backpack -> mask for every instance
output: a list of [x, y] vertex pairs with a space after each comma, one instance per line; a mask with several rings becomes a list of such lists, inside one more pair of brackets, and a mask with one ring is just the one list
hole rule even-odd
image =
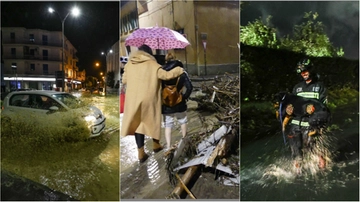
[[181, 95], [182, 88], [178, 93], [177, 86], [180, 78], [179, 76], [175, 85], [170, 85], [164, 84], [164, 87], [162, 91], [162, 104], [166, 105], [167, 106], [172, 107], [176, 105], [182, 101], [182, 93]]

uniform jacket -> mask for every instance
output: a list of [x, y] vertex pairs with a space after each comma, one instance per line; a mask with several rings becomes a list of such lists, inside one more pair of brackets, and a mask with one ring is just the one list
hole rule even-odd
[[156, 139], [160, 139], [161, 121], [161, 80], [168, 80], [179, 76], [183, 73], [183, 69], [181, 67], [175, 68], [171, 71], [166, 71], [162, 69], [161, 65], [158, 64], [153, 56], [143, 51], [138, 51], [131, 54], [128, 62], [125, 66], [122, 80], [122, 84], [126, 84], [126, 92], [124, 110], [124, 114], [121, 126], [121, 136], [132, 135], [136, 133], [140, 133]]
[[305, 81], [303, 81], [295, 85], [292, 93], [295, 95], [301, 96], [301, 97], [317, 99], [321, 102], [325, 104], [326, 104], [327, 100], [327, 91], [323, 83], [316, 79], [314, 80], [313, 80], [308, 84], [307, 85]]
[[[186, 102], [190, 95], [193, 89], [193, 86], [187, 73], [185, 71], [185, 73], [181, 75], [177, 86], [177, 90], [179, 91], [185, 86], [186, 90], [182, 90], [182, 101], [176, 105], [172, 107], [166, 106], [167, 105], [162, 105], [162, 114], [170, 114], [179, 112], [183, 112], [187, 110], [187, 106]], [[183, 64], [180, 61], [176, 60], [171, 60], [166, 63], [163, 67], [164, 70], [169, 71], [173, 69], [178, 66], [183, 68]], [[171, 85], [175, 85], [177, 81], [177, 78], [176, 78], [166, 81], [162, 81], [162, 87], [164, 87], [164, 84]]]
[[[306, 98], [315, 99], [319, 101], [323, 104], [327, 104], [327, 91], [323, 83], [319, 81], [318, 80], [316, 76], [311, 82], [307, 84], [304, 80], [294, 86], [292, 94]], [[291, 121], [292, 124], [299, 125], [296, 123], [300, 120], [302, 121], [298, 123], [302, 126], [306, 126], [310, 125], [308, 123], [309, 119], [305, 117], [294, 117], [293, 120], [295, 121]]]

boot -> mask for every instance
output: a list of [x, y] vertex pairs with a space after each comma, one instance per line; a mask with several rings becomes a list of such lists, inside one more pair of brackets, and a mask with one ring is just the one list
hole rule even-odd
[[153, 151], [156, 153], [162, 150], [163, 148], [159, 142], [159, 140], [153, 139]]
[[148, 158], [149, 156], [145, 153], [144, 148], [144, 146], [138, 149], [138, 158], [140, 163], [141, 163], [145, 162]]

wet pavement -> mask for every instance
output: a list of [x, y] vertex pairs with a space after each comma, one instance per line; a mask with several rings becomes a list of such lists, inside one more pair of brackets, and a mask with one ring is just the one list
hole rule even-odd
[[323, 169], [318, 169], [318, 156], [308, 159], [303, 165], [302, 173], [297, 173], [294, 169], [293, 162], [291, 158], [290, 148], [284, 145], [280, 132], [272, 134], [259, 140], [253, 141], [241, 148], [241, 200], [248, 201], [333, 201], [359, 201], [359, 107], [357, 102], [354, 106], [350, 105], [332, 112], [332, 124], [336, 124], [339, 128], [324, 134], [324, 138], [330, 141], [325, 145], [329, 148], [327, 166]]
[[[94, 95], [84, 95], [83, 99], [101, 109], [106, 117], [106, 127], [101, 136], [81, 141], [58, 141], [48, 138], [39, 127], [26, 128], [25, 126], [13, 128], [16, 130], [22, 130], [18, 132], [23, 133], [21, 137], [7, 137], [2, 132], [1, 145], [1, 166], [2, 170], [10, 172], [37, 184], [45, 186], [52, 190], [71, 196], [74, 200], [91, 201], [119, 201], [119, 106], [119, 98], [115, 95], [105, 97]], [[49, 130], [48, 133], [52, 132], [56, 135], [61, 135], [60, 132], [66, 133], [66, 130], [60, 131], [56, 123], [52, 123], [54, 130]], [[76, 136], [77, 127], [73, 127], [70, 135]], [[37, 136], [42, 136], [44, 139], [36, 139]], [[37, 200], [32, 198], [28, 198], [28, 200]]]
[[[120, 161], [120, 176], [121, 184], [120, 188], [121, 192], [120, 200], [133, 199], [166, 199], [172, 192], [174, 188], [170, 183], [165, 166], [166, 166], [164, 154], [164, 150], [157, 153], [152, 152], [152, 138], [146, 138], [145, 143], [145, 151], [151, 156], [144, 163], [140, 164], [137, 159], [137, 150], [135, 140], [133, 136], [120, 137], [121, 152]], [[189, 185], [191, 191], [197, 199], [239, 199], [240, 195], [238, 186], [224, 186], [219, 180], [215, 180], [216, 173], [209, 169], [206, 169], [202, 167]], [[199, 116], [201, 116], [206, 119], [214, 119], [213, 114], [205, 113], [200, 114], [200, 112], [196, 111], [197, 103], [190, 100], [188, 103], [188, 134], [195, 134], [200, 132], [204, 128]], [[182, 135], [181, 134], [180, 126], [173, 127], [171, 144], [173, 144], [181, 139]], [[163, 128], [160, 142], [165, 145], [164, 129]], [[182, 198], [191, 199], [186, 193]], [[180, 177], [186, 170], [184, 169], [179, 172]]]

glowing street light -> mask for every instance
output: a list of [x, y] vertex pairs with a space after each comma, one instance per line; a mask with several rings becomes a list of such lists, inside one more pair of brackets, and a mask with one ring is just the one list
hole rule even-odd
[[48, 10], [51, 13], [56, 12], [58, 15], [62, 23], [62, 70], [61, 68], [62, 74], [62, 92], [64, 92], [65, 85], [64, 84], [64, 52], [64, 25], [65, 21], [70, 14], [71, 14], [76, 17], [80, 14], [80, 10], [76, 7], [75, 7], [70, 11], [68, 12], [66, 16], [62, 19], [60, 15], [57, 11], [50, 7]]

